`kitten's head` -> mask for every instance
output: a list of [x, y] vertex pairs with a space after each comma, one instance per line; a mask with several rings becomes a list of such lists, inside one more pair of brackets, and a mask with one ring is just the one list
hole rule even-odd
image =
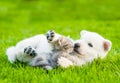
[[72, 40], [68, 37], [61, 37], [56, 41], [55, 48], [56, 49], [57, 49], [61, 51], [69, 53], [73, 51], [74, 44], [73, 44]]

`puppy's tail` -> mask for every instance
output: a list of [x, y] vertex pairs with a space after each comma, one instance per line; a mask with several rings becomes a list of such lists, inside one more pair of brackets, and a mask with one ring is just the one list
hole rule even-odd
[[6, 54], [8, 58], [8, 60], [12, 63], [14, 63], [16, 59], [16, 50], [14, 46], [11, 46], [13, 47], [9, 47], [6, 51]]

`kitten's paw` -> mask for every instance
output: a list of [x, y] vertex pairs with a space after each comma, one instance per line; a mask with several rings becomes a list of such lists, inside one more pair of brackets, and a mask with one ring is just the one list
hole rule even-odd
[[30, 46], [29, 46], [24, 49], [24, 53], [27, 55], [29, 55], [33, 57], [37, 55], [38, 54], [34, 51], [36, 50], [34, 49]]
[[49, 30], [46, 35], [48, 41], [51, 42], [53, 41], [55, 36], [55, 32], [53, 30]]

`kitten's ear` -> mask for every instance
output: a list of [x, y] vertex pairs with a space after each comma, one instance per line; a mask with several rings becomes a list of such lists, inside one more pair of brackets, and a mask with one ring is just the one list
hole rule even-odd
[[82, 36], [88, 32], [87, 30], [82, 30], [80, 33], [81, 37]]
[[63, 37], [60, 37], [58, 40], [58, 45], [61, 45], [63, 40]]
[[105, 51], [109, 51], [111, 49], [112, 43], [110, 40], [105, 39], [103, 43], [104, 52]]

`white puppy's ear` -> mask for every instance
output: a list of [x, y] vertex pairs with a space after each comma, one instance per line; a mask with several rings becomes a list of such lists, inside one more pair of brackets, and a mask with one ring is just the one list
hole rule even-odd
[[80, 32], [81, 37], [82, 36], [88, 32], [89, 31], [83, 30]]
[[106, 39], [105, 40], [103, 43], [104, 52], [105, 51], [109, 51], [110, 50], [112, 45], [111, 41], [110, 41]]

